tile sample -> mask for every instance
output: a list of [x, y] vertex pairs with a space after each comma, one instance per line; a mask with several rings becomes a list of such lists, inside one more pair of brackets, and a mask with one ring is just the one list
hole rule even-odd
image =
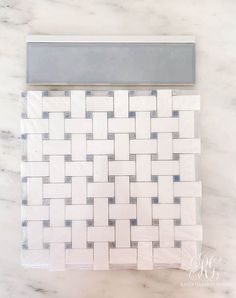
[[[26, 79], [28, 84], [39, 85], [75, 85], [98, 84], [114, 84], [123, 85], [144, 84], [148, 85], [159, 84], [173, 84], [178, 85], [195, 83], [195, 37], [186, 35], [184, 36], [153, 36], [70, 36], [35, 35], [27, 37], [27, 75]], [[93, 104], [93, 98], [89, 98], [87, 104], [87, 110], [92, 111], [103, 111], [112, 110], [111, 105], [111, 101], [105, 100], [97, 103], [96, 108]], [[138, 103], [134, 100], [130, 105], [139, 111], [143, 102]], [[50, 107], [50, 111], [63, 107], [56, 103]], [[119, 100], [114, 104], [119, 107]], [[47, 100], [44, 104], [48, 106], [49, 102]], [[64, 102], [64, 106], [68, 103]]]
[[126, 90], [98, 91], [74, 90], [59, 96], [49, 92], [30, 91], [23, 97], [22, 142], [22, 227], [24, 237], [22, 247], [22, 262], [24, 266], [47, 268], [51, 270], [64, 270], [71, 267], [80, 269], [101, 270], [128, 268], [144, 270], [173, 267], [187, 270], [191, 268], [192, 259], [198, 253], [202, 238], [202, 229], [198, 214], [198, 207], [201, 195], [201, 182], [197, 180], [195, 156], [200, 153], [200, 141], [195, 134], [195, 114], [200, 108], [200, 97], [195, 95], [178, 95], [169, 90], [158, 90], [130, 91]]

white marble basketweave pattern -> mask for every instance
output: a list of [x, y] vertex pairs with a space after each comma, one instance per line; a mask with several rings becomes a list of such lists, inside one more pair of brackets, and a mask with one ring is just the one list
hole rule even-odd
[[22, 252], [22, 263], [26, 266], [41, 267], [58, 270], [75, 267], [86, 269], [102, 270], [120, 268], [149, 269], [164, 267], [191, 269], [192, 258], [197, 256], [202, 238], [202, 229], [199, 219], [199, 202], [201, 195], [201, 183], [197, 176], [195, 157], [200, 151], [200, 140], [196, 135], [195, 121], [196, 111], [200, 109], [200, 97], [196, 95], [178, 95], [169, 90], [135, 91], [120, 90], [110, 91], [94, 91], [75, 90], [66, 92], [59, 96], [49, 92], [31, 91], [23, 94], [22, 129], [22, 218], [23, 239]]

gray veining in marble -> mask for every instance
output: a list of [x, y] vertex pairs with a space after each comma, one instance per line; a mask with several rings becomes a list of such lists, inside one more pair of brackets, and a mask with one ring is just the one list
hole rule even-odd
[[[38, 1], [28, 0], [0, 0], [0, 7], [0, 249], [0, 297], [31, 297], [87, 297], [161, 297], [209, 297], [236, 297], [236, 257], [235, 252], [236, 246], [235, 233], [236, 223], [235, 219], [236, 203], [236, 154], [236, 96], [235, 88], [236, 66], [236, 31], [235, 22], [236, 2], [232, 0], [213, 0], [205, 1], [185, 0], [175, 1], [158, 0], [134, 1], [114, 0], [107, 1], [97, 0], [42, 0]], [[220, 278], [217, 285], [181, 287], [181, 282], [189, 281], [187, 273], [179, 270], [167, 270], [140, 272], [130, 271], [88, 272], [71, 271], [54, 273], [46, 271], [21, 268], [20, 261], [21, 228], [20, 223], [20, 140], [20, 109], [19, 96], [21, 91], [25, 89], [25, 38], [27, 34], [38, 34], [135, 35], [188, 34], [197, 36], [197, 67], [196, 88], [202, 97], [201, 127], [202, 147], [201, 163], [203, 187], [203, 201], [202, 206], [204, 237], [203, 251], [208, 255], [218, 255], [223, 259], [219, 266]]]

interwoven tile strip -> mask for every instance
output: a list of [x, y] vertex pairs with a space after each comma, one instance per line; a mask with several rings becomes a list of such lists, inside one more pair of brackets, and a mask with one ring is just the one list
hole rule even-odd
[[172, 267], [190, 270], [197, 258], [198, 249], [202, 239], [202, 228], [199, 222], [199, 202], [201, 195], [201, 184], [197, 176], [195, 157], [200, 151], [200, 141], [195, 134], [195, 114], [200, 108], [200, 97], [196, 95], [175, 95], [171, 90], [137, 91], [118, 90], [101, 92], [80, 90], [67, 92], [62, 96], [56, 96], [46, 92], [32, 91], [23, 94], [22, 99], [22, 188], [22, 226], [24, 238], [22, 248], [22, 262], [25, 266], [44, 267], [54, 270], [62, 270], [72, 267], [99, 270], [119, 268], [152, 269], [160, 267]]

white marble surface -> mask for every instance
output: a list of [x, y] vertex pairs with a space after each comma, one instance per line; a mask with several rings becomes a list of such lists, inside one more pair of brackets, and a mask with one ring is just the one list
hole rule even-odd
[[[235, 156], [236, 148], [236, 96], [235, 88], [236, 66], [236, 31], [235, 22], [236, 2], [232, 0], [212, 0], [206, 1], [184, 0], [177, 1], [137, 0], [126, 1], [122, 0], [111, 1], [79, 0], [0, 0], [0, 7], [0, 170], [0, 297], [78, 297], [82, 298], [95, 297], [194, 297], [235, 297], [236, 245], [235, 235], [236, 185], [236, 160]], [[188, 273], [178, 270], [136, 271], [82, 272], [77, 271], [59, 272], [52, 272], [22, 268], [20, 264], [20, 243], [21, 239], [20, 216], [20, 185], [19, 181], [20, 155], [19, 128], [20, 116], [19, 93], [25, 89], [25, 36], [29, 34], [92, 34], [96, 35], [161, 34], [192, 34], [197, 36], [197, 82], [196, 87], [202, 96], [201, 130], [202, 140], [202, 160], [203, 202], [202, 206], [204, 235], [204, 244], [203, 251], [209, 255], [218, 255], [223, 259], [219, 267], [220, 279], [216, 285], [188, 287], [181, 287], [180, 283], [188, 280]]]

